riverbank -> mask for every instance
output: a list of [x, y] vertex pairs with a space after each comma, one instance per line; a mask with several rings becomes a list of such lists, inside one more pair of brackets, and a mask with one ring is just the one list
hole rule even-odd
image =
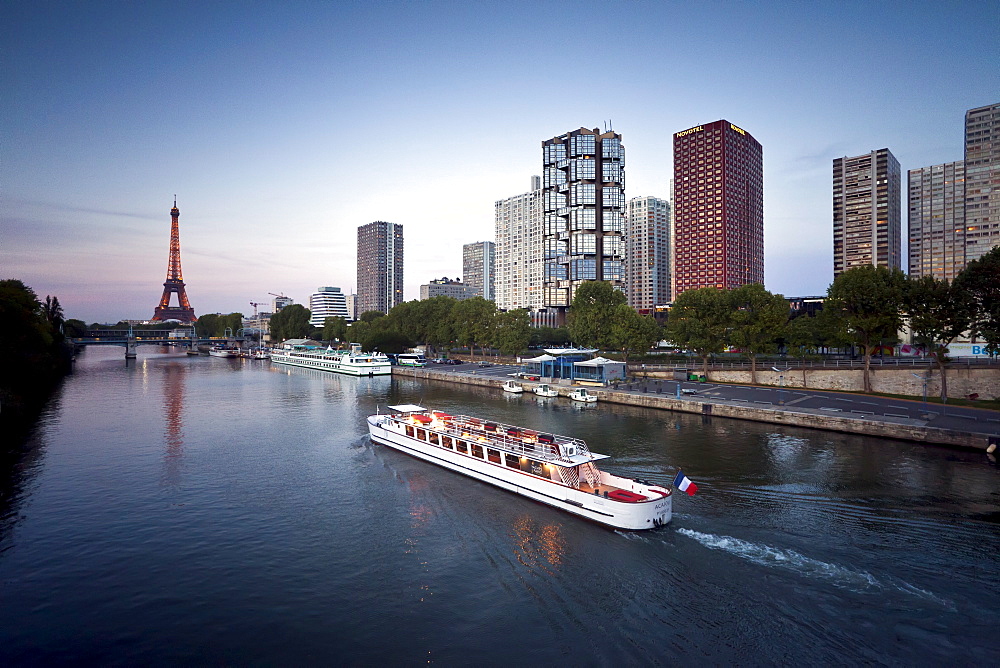
[[[587, 387], [602, 402], [721, 417], [904, 440], [983, 451], [1000, 438], [1000, 419], [987, 418], [968, 429], [935, 426], [928, 424], [939, 415], [917, 407], [922, 413], [918, 415], [902, 414], [880, 414], [858, 410], [846, 412], [842, 409], [796, 405], [726, 396], [726, 392], [686, 388], [683, 395], [680, 389], [664, 394], [664, 385], [653, 385], [652, 393], [648, 384], [615, 389]], [[439, 370], [393, 367], [393, 375], [414, 377], [500, 389], [507, 366], [498, 374], [488, 374], [476, 368]], [[551, 385], [564, 398], [574, 388], [564, 385]], [[529, 393], [537, 383], [519, 381]]]

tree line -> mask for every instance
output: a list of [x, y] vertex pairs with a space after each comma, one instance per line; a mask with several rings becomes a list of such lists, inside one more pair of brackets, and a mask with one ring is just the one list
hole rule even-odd
[[730, 290], [703, 288], [682, 293], [671, 308], [664, 335], [674, 344], [691, 350], [702, 359], [706, 373], [709, 359], [730, 346], [737, 348], [751, 361], [751, 382], [756, 382], [756, 355], [776, 352], [781, 344], [791, 356], [804, 357], [821, 349], [855, 345], [864, 358], [864, 391], [871, 392], [870, 367], [872, 355], [884, 345], [898, 343], [898, 333], [907, 321], [916, 343], [925, 347], [941, 372], [941, 397], [947, 397], [946, 348], [961, 336], [979, 337], [992, 355], [1000, 352], [1000, 247], [973, 261], [951, 282], [933, 277], [909, 278], [899, 270], [870, 266], [855, 267], [837, 276], [829, 287], [822, 310], [815, 316], [804, 315], [791, 319], [786, 299], [754, 284]]
[[26, 428], [62, 377], [71, 370], [72, 348], [67, 344], [63, 331], [64, 313], [57, 297], [48, 295], [43, 302], [32, 289], [17, 279], [0, 280], [0, 359], [4, 360], [0, 368], [0, 432], [7, 434]]

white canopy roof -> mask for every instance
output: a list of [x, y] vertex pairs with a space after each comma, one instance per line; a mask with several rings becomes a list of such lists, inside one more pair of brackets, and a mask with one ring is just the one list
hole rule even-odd
[[538, 362], [551, 361], [557, 359], [557, 358], [551, 355], [542, 355], [535, 358], [527, 359], [523, 359], [522, 363]]
[[406, 413], [423, 412], [427, 410], [426, 408], [417, 405], [409, 404], [405, 404], [401, 405], [389, 406], [387, 407], [395, 412]]
[[624, 364], [626, 363], [601, 357], [598, 357], [591, 360], [576, 362], [575, 361], [574, 366], [584, 366], [593, 367], [602, 366], [610, 364]]
[[588, 349], [566, 348], [557, 348], [553, 349], [544, 349], [546, 353], [554, 355], [579, 354], [591, 354], [597, 352], [598, 349]]

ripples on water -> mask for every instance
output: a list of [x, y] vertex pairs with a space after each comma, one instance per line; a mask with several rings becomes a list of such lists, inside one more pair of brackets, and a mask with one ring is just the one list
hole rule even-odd
[[[119, 664], [244, 663], [643, 664], [667, 664], [694, 659], [711, 663], [989, 663], [996, 655], [997, 523], [997, 470], [984, 456], [874, 439], [606, 405], [579, 408], [562, 400], [510, 397], [496, 390], [383, 378], [359, 379], [216, 358], [190, 358], [142, 349], [139, 363], [127, 368], [114, 351], [88, 350], [34, 438], [0, 480], [0, 664], [37, 664], [56, 662]], [[619, 474], [668, 482], [679, 465], [700, 485], [698, 496], [675, 498], [673, 524], [649, 533], [614, 532], [376, 445], [367, 438], [363, 416], [401, 401], [584, 437], [594, 450], [614, 456], [605, 467]]]

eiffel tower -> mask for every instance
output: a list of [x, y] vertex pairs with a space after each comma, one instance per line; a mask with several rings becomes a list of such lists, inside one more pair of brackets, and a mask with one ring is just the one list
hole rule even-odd
[[[194, 311], [191, 307], [186, 294], [181, 269], [179, 234], [179, 210], [176, 205], [176, 195], [171, 213], [172, 218], [170, 248], [167, 275], [162, 296], [159, 304], [155, 309], [152, 321], [178, 320], [184, 323], [192, 323], [197, 320]], [[178, 301], [178, 306], [170, 307], [170, 298], [173, 293], [177, 293]]]

